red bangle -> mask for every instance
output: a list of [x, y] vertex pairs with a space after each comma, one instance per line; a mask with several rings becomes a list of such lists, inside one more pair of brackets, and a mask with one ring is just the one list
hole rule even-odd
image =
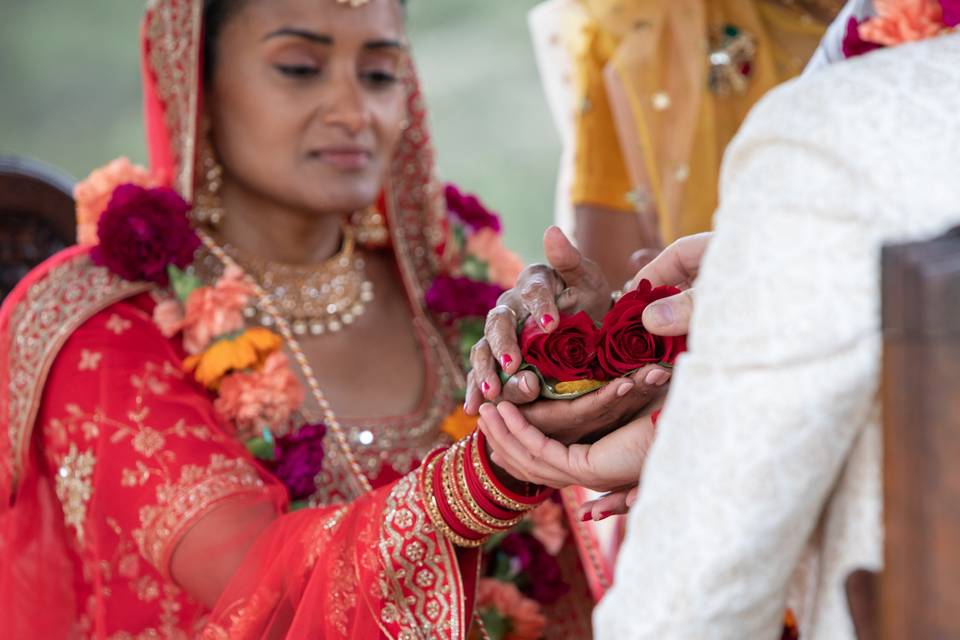
[[467, 483], [471, 494], [477, 503], [492, 517], [503, 520], [509, 520], [515, 518], [518, 512], [506, 509], [498, 505], [491, 500], [483, 489], [472, 463], [473, 456], [472, 449], [475, 444], [475, 438], [470, 438], [467, 443], [467, 448], [464, 455], [464, 466]]
[[468, 540], [475, 541], [482, 540], [485, 536], [474, 531], [461, 522], [455, 516], [447, 501], [447, 497], [442, 486], [442, 464], [436, 464], [432, 470], [432, 487], [440, 513], [446, 523], [453, 531], [457, 535]]
[[[492, 493], [489, 497], [495, 502], [506, 508], [510, 508], [519, 511], [528, 511], [539, 505], [547, 499], [550, 492], [546, 487], [542, 487], [532, 495], [521, 495], [507, 488], [497, 478], [491, 467], [486, 451], [486, 438], [481, 430], [477, 434], [477, 439], [474, 443], [473, 460], [479, 462], [486, 477], [492, 487]], [[483, 477], [480, 484], [487, 490]]]

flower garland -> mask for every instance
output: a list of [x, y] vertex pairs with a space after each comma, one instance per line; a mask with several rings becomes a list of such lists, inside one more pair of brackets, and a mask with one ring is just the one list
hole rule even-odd
[[849, 58], [864, 54], [877, 49], [927, 39], [955, 31], [960, 23], [960, 0], [875, 0], [876, 16], [860, 20], [853, 17], [848, 21], [846, 33], [842, 46], [844, 57]]

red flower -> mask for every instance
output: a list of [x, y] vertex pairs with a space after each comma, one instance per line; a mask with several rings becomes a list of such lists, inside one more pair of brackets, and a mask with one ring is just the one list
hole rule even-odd
[[686, 349], [686, 337], [667, 337], [655, 336], [648, 332], [642, 322], [643, 313], [649, 303], [678, 294], [680, 290], [673, 287], [653, 287], [649, 281], [643, 279], [636, 289], [624, 295], [606, 315], [599, 333], [599, 345], [597, 352], [599, 366], [606, 378], [614, 378], [626, 375], [646, 365], [659, 363], [673, 364], [678, 356]]
[[166, 286], [168, 282], [167, 267], [172, 264], [182, 269], [190, 265], [201, 242], [190, 226], [187, 216], [190, 206], [174, 191], [167, 188], [146, 189], [132, 184], [124, 184], [115, 189], [106, 210], [98, 222], [99, 244], [91, 251], [91, 258], [95, 264], [105, 267], [122, 278], [132, 281], [147, 281]]
[[943, 13], [943, 20], [946, 27], [951, 28], [960, 25], [960, 0], [939, 0]]
[[521, 333], [521, 352], [525, 362], [537, 368], [542, 376], [561, 382], [568, 382], [596, 378], [596, 356], [598, 340], [597, 328], [591, 318], [584, 311], [574, 315], [562, 317], [556, 329], [551, 333], [547, 334], [530, 318]]

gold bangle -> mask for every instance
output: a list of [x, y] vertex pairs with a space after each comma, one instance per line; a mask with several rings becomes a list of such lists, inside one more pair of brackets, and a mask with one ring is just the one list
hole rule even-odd
[[480, 443], [478, 438], [474, 437], [472, 451], [472, 463], [477, 476], [483, 487], [493, 499], [505, 508], [518, 512], [522, 514], [532, 510], [539, 504], [525, 504], [508, 497], [496, 485], [491, 479], [487, 473], [482, 463], [480, 456]]
[[458, 534], [447, 524], [439, 510], [432, 480], [434, 468], [442, 454], [434, 457], [421, 467], [420, 480], [421, 499], [422, 499], [429, 518], [437, 531], [456, 546], [467, 548], [477, 548], [485, 544], [487, 537], [479, 540], [470, 540]]
[[468, 486], [465, 473], [465, 458], [466, 440], [458, 444], [460, 450], [454, 461], [454, 473], [459, 489], [459, 493], [463, 495], [469, 512], [480, 521], [489, 526], [497, 528], [501, 531], [509, 530], [521, 522], [523, 515], [507, 520], [503, 520], [490, 515], [476, 500]]
[[448, 503], [461, 524], [479, 534], [487, 536], [503, 531], [502, 527], [489, 525], [480, 521], [472, 514], [457, 490], [456, 483], [454, 477], [453, 466], [456, 455], [459, 450], [458, 446], [453, 446], [446, 453], [442, 464], [441, 477], [442, 487]]

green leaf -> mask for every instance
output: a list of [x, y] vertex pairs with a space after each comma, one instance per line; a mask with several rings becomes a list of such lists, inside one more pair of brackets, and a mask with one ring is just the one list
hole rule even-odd
[[251, 454], [256, 458], [262, 460], [275, 461], [275, 446], [261, 437], [249, 439], [246, 443], [246, 447]]
[[198, 277], [190, 275], [181, 270], [174, 265], [168, 265], [167, 270], [172, 289], [176, 295], [182, 302], [186, 303], [188, 297], [193, 291], [203, 286], [203, 282]]
[[482, 261], [472, 256], [467, 255], [464, 259], [461, 268], [463, 275], [473, 280], [481, 282], [489, 282], [489, 270], [488, 263]]
[[483, 609], [479, 614], [482, 622], [487, 633], [491, 640], [503, 640], [511, 630], [511, 625], [508, 619], [497, 611], [493, 609]]

